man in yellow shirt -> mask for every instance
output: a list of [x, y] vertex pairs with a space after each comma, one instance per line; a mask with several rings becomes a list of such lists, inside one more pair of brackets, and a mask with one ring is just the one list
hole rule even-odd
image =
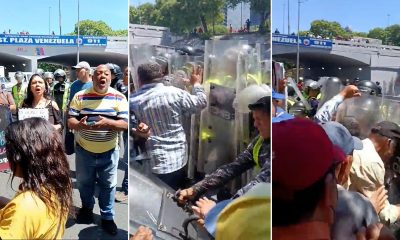
[[112, 235], [117, 235], [117, 226], [113, 220], [114, 216], [114, 210], [113, 210], [117, 180], [117, 169], [119, 157], [118, 140], [118, 131], [126, 130], [128, 126], [128, 104], [124, 95], [116, 90], [110, 87], [111, 79], [111, 73], [106, 65], [101, 65], [96, 68], [94, 74], [92, 87], [81, 91], [75, 94], [70, 104], [68, 124], [69, 128], [76, 131], [76, 176], [82, 202], [82, 207], [79, 212], [77, 218], [77, 222], [89, 224], [93, 222], [93, 215], [95, 182], [100, 186], [99, 201], [103, 229]]

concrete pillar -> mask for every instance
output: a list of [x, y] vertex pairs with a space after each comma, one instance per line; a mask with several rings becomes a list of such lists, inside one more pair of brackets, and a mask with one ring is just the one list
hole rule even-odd
[[37, 58], [30, 58], [27, 63], [26, 68], [25, 66], [26, 70], [26, 71], [30, 72], [34, 72], [37, 68], [38, 67], [38, 63]]

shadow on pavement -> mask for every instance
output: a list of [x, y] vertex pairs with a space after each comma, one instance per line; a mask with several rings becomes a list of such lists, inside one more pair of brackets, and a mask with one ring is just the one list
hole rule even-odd
[[110, 235], [102, 230], [100, 226], [91, 226], [80, 231], [78, 235], [79, 239], [97, 239], [101, 240], [110, 239], [128, 239], [128, 232], [122, 229], [118, 229], [118, 231], [117, 235], [114, 236]]

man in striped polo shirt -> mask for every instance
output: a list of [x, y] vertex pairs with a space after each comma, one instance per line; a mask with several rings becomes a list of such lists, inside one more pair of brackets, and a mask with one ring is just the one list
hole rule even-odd
[[73, 98], [70, 105], [68, 122], [69, 128], [77, 131], [76, 138], [76, 177], [82, 203], [82, 207], [77, 216], [77, 222], [82, 223], [89, 224], [93, 222], [94, 193], [96, 180], [100, 189], [98, 197], [102, 221], [102, 228], [112, 235], [117, 235], [117, 226], [113, 220], [114, 216], [114, 212], [113, 207], [117, 181], [117, 169], [119, 157], [118, 140], [118, 131], [122, 131], [128, 129], [128, 104], [124, 95], [116, 90], [110, 87], [111, 79], [111, 73], [106, 65], [99, 65], [94, 72], [92, 87], [78, 92]]
[[161, 66], [156, 63], [151, 62], [140, 64], [137, 70], [140, 88], [130, 98], [130, 109], [139, 120], [147, 124], [150, 128], [151, 133], [146, 143], [150, 157], [150, 164], [152, 172], [160, 179], [172, 188], [176, 190], [183, 185], [185, 178], [185, 166], [187, 163], [187, 152], [188, 146], [183, 126], [182, 118], [185, 114], [188, 115], [200, 112], [207, 104], [207, 99], [204, 89], [201, 85], [202, 70], [198, 68], [193, 73], [190, 81], [193, 86], [192, 91], [193, 94], [178, 88], [171, 86], [165, 86], [162, 82]]

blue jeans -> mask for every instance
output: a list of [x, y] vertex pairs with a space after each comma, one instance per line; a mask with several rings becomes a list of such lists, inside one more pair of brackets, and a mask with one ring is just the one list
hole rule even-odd
[[76, 156], [76, 177], [82, 203], [82, 207], [93, 209], [95, 201], [94, 196], [96, 179], [100, 189], [98, 198], [101, 216], [105, 220], [112, 220], [114, 215], [114, 210], [113, 210], [115, 198], [115, 194], [117, 182], [117, 170], [119, 155], [119, 149], [116, 148], [103, 153], [93, 153], [86, 150], [77, 144], [75, 150]]

